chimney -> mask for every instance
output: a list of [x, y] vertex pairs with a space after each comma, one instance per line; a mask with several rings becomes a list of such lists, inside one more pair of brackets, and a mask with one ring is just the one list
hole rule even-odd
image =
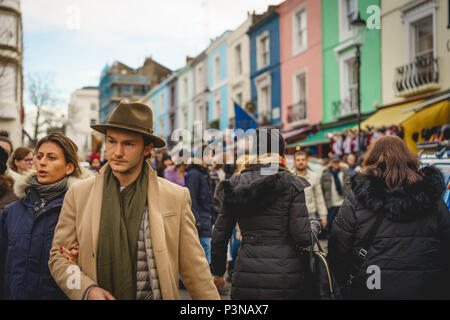
[[193, 60], [193, 57], [187, 56], [186, 57], [186, 64]]

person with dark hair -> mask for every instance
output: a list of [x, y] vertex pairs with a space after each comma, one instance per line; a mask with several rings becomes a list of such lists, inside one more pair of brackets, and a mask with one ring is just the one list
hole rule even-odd
[[14, 179], [6, 174], [7, 166], [6, 164], [8, 160], [8, 155], [7, 151], [0, 147], [0, 217], [4, 208], [9, 204], [19, 199], [14, 193], [13, 191]]
[[23, 174], [32, 169], [33, 167], [33, 154], [31, 150], [25, 147], [18, 147], [14, 152], [11, 157], [10, 164], [11, 169], [18, 174]]
[[[357, 299], [435, 299], [450, 298], [448, 287], [450, 283], [450, 214], [442, 198], [445, 187], [444, 179], [438, 169], [431, 166], [419, 169], [419, 158], [408, 149], [405, 143], [398, 136], [385, 136], [379, 138], [369, 149], [364, 161], [361, 172], [352, 177], [351, 192], [344, 202], [336, 218], [329, 242], [329, 259], [339, 284], [346, 287], [347, 297]], [[367, 244], [366, 240], [368, 232], [372, 234]], [[352, 277], [351, 286], [346, 285]], [[374, 273], [373, 265], [378, 271]]]
[[252, 149], [262, 153], [256, 154], [229, 180], [222, 181], [217, 188], [216, 194], [222, 206], [212, 234], [212, 270], [217, 287], [223, 287], [225, 283], [224, 277], [227, 255], [227, 246], [237, 221], [242, 235], [242, 241], [232, 276], [231, 299], [299, 299], [311, 297], [310, 287], [307, 283], [308, 264], [303, 249], [311, 246], [311, 230], [320, 231], [320, 222], [314, 219], [311, 223], [306, 205], [304, 189], [310, 185], [306, 180], [293, 174], [285, 165], [285, 142], [277, 129], [259, 129], [254, 136]]
[[330, 236], [334, 220], [337, 213], [345, 198], [348, 194], [350, 190], [350, 174], [348, 166], [341, 163], [341, 158], [337, 155], [332, 155], [330, 158], [330, 163], [322, 169], [321, 183], [323, 194], [328, 211], [327, 219], [327, 223], [324, 236]]
[[[106, 124], [91, 125], [91, 128], [105, 134], [108, 162], [95, 176], [71, 186], [67, 192], [55, 233], [49, 264], [52, 276], [69, 298], [95, 300], [171, 300], [179, 298], [178, 281], [179, 274], [192, 299], [219, 299], [204, 253], [199, 241], [191, 208], [191, 201], [188, 190], [157, 176], [147, 159], [154, 147], [164, 147], [165, 141], [153, 134], [153, 113], [150, 107], [141, 103], [129, 103], [122, 101], [112, 113]], [[68, 286], [72, 275], [67, 271], [74, 267], [78, 270], [81, 280], [78, 287]], [[79, 255], [67, 255], [67, 250], [79, 246]]]
[[66, 295], [62, 292], [53, 279], [48, 268], [49, 254], [52, 243], [55, 226], [58, 220], [66, 191], [70, 185], [87, 176], [87, 172], [82, 172], [78, 162], [77, 147], [71, 140], [60, 133], [52, 133], [39, 141], [35, 150], [35, 165], [37, 172], [22, 176], [22, 180], [15, 181], [14, 190], [19, 200], [7, 206], [0, 217], [0, 299], [67, 299]]

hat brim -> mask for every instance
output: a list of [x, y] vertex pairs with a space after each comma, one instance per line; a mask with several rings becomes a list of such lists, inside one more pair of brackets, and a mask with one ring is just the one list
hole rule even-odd
[[139, 134], [148, 137], [153, 141], [155, 149], [156, 148], [161, 148], [165, 146], [166, 145], [165, 141], [158, 137], [154, 135], [148, 133], [148, 132], [136, 130], [125, 126], [107, 124], [105, 125], [91, 125], [90, 127], [95, 130], [103, 134], [106, 134], [106, 130], [109, 129], [116, 129]]

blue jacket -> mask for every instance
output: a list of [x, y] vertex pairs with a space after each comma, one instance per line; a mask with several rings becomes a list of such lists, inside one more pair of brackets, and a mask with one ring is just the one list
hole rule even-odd
[[185, 182], [185, 186], [189, 189], [192, 202], [192, 210], [196, 220], [197, 229], [199, 233], [199, 237], [211, 237], [212, 225], [212, 213], [213, 215], [211, 186], [207, 169], [197, 165], [191, 165], [186, 169]]
[[50, 248], [51, 248], [55, 229], [64, 199], [65, 192], [43, 206], [36, 193], [27, 188], [25, 197], [11, 204], [5, 208], [0, 218], [0, 299], [68, 299], [59, 288], [51, 276], [48, 265]]

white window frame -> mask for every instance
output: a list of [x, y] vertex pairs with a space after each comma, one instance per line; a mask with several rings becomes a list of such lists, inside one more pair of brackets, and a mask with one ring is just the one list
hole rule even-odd
[[[271, 56], [270, 49], [270, 35], [268, 30], [267, 30], [262, 33], [256, 38], [257, 56], [257, 69], [259, 70], [264, 68], [270, 65], [270, 60]], [[268, 56], [267, 60], [267, 64], [263, 64], [263, 59], [262, 55], [263, 53], [261, 45], [261, 40], [267, 37]]]
[[[293, 105], [299, 103], [301, 99], [299, 91], [298, 80], [299, 76], [304, 75], [305, 79], [305, 97], [303, 97], [306, 102], [306, 106], [305, 106], [307, 109], [308, 95], [308, 68], [306, 67], [304, 68], [299, 70], [293, 74], [293, 82], [292, 82], [294, 86], [293, 95]], [[288, 124], [288, 125], [293, 126], [305, 122], [308, 118], [308, 114], [307, 110], [305, 110], [306, 114], [306, 118], [304, 120], [296, 121], [289, 123]]]
[[[292, 17], [292, 55], [295, 56], [307, 50], [308, 44], [308, 21], [307, 8], [306, 3], [304, 3], [293, 12]], [[305, 26], [306, 24], [304, 31], [304, 44], [299, 43], [299, 40], [298, 35], [300, 31], [299, 28], [300, 27], [297, 22], [297, 15], [300, 13], [304, 12], [305, 14]]]
[[213, 82], [214, 86], [217, 86], [220, 81], [220, 59], [220, 54], [218, 54], [214, 57], [213, 64]]
[[159, 109], [159, 113], [162, 114], [164, 113], [164, 97], [165, 99], [164, 94], [164, 92], [161, 92], [159, 96], [160, 102]]
[[155, 114], [157, 110], [156, 109], [156, 102], [155, 98], [153, 98], [150, 103], [152, 111], [153, 111]]
[[[222, 113], [223, 110], [221, 109], [223, 108], [222, 103], [222, 98], [220, 90], [213, 95], [213, 121], [218, 120], [220, 121]], [[217, 107], [219, 104], [219, 108]]]
[[[243, 47], [241, 43], [238, 43], [234, 48], [235, 66], [235, 75], [238, 76], [242, 75], [243, 73], [243, 66], [242, 51]], [[239, 51], [238, 49], [239, 47]]]
[[415, 57], [416, 48], [415, 35], [415, 24], [420, 21], [432, 15], [433, 33], [433, 52], [434, 58], [436, 58], [437, 50], [437, 28], [436, 23], [437, 7], [437, 3], [433, 1], [416, 0], [399, 9], [400, 10], [402, 19], [405, 24], [406, 32], [406, 56], [405, 54], [406, 63], [409, 63], [413, 61]]
[[341, 112], [340, 117], [350, 115], [355, 113], [350, 113], [342, 114], [342, 102], [350, 98], [349, 94], [350, 90], [347, 80], [348, 80], [347, 64], [349, 60], [356, 58], [356, 50], [352, 50], [348, 52], [345, 52], [347, 53], [341, 55], [339, 60], [340, 72], [340, 94], [341, 108]]
[[203, 63], [202, 63], [198, 65], [196, 69], [196, 82], [197, 86], [196, 90], [196, 94], [202, 92], [203, 86]]
[[183, 95], [184, 101], [188, 100], [188, 78], [186, 75], [183, 79]]
[[161, 136], [165, 137], [165, 123], [164, 118], [160, 118], [159, 120], [159, 124], [160, 134]]
[[[271, 97], [272, 99], [271, 84], [271, 75], [270, 71], [268, 71], [255, 78], [255, 84], [257, 91], [257, 110], [258, 115], [263, 114], [267, 114], [271, 115], [272, 104]], [[267, 106], [264, 106], [264, 108], [260, 108], [261, 103], [262, 99], [262, 90], [267, 87], [268, 87], [268, 93], [269, 93]]]
[[[356, 35], [357, 33], [357, 29], [353, 27], [350, 31], [349, 29], [349, 25], [347, 9], [347, 0], [339, 0], [339, 41], [342, 42]], [[354, 0], [355, 2], [357, 13], [358, 11], [358, 0]]]

